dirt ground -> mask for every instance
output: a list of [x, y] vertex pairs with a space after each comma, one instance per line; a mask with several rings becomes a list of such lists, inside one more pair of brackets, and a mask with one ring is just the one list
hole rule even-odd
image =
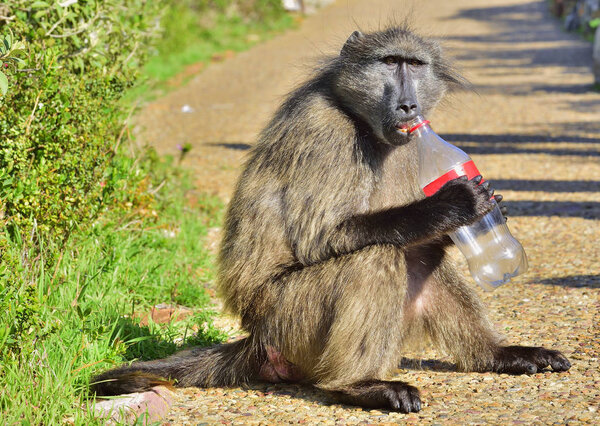
[[[187, 389], [178, 391], [177, 400], [165, 422], [172, 424], [281, 424], [285, 423], [332, 424], [381, 423], [452, 423], [599, 424], [600, 391], [600, 93], [591, 91], [591, 45], [563, 31], [547, 12], [546, 1], [516, 0], [468, 0], [413, 2], [341, 0], [306, 19], [299, 28], [207, 68], [184, 87], [146, 106], [138, 119], [137, 140], [154, 145], [160, 152], [178, 155], [177, 145], [188, 143], [193, 147], [184, 162], [194, 173], [198, 191], [214, 192], [227, 201], [248, 149], [283, 98], [307, 74], [318, 55], [336, 52], [354, 29], [376, 29], [412, 9], [412, 21], [417, 32], [445, 37], [448, 50], [474, 85], [477, 92], [457, 94], [430, 118], [435, 130], [470, 153], [487, 179], [505, 196], [511, 216], [508, 224], [528, 252], [530, 272], [492, 293], [479, 292], [489, 309], [492, 320], [511, 342], [560, 349], [570, 358], [574, 367], [563, 375], [543, 372], [530, 376], [457, 373], [449, 363], [426, 361], [419, 369], [402, 364], [397, 376], [421, 388], [423, 403], [422, 412], [410, 415], [335, 405], [322, 393], [306, 387], [259, 385], [242, 389]], [[442, 354], [431, 350], [407, 356], [428, 360], [450, 361]]]

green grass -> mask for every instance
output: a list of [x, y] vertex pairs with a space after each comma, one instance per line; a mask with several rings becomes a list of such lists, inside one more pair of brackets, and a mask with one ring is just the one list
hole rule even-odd
[[585, 28], [580, 27], [576, 32], [578, 35], [586, 41], [593, 43], [594, 39], [594, 33], [589, 30]]
[[239, 52], [245, 50], [253, 45], [270, 37], [275, 33], [284, 30], [292, 25], [294, 19], [289, 15], [285, 14], [264, 23], [248, 22], [236, 16], [229, 18], [223, 15], [218, 16], [212, 26], [207, 29], [197, 26], [194, 21], [195, 16], [176, 11], [167, 21], [178, 24], [179, 29], [166, 30], [170, 36], [165, 38], [158, 47], [159, 55], [150, 59], [145, 67], [145, 73], [150, 77], [160, 81], [164, 81], [182, 71], [185, 66], [200, 62], [208, 62], [215, 54], [228, 50]]
[[[85, 399], [90, 377], [112, 366], [135, 359], [152, 359], [167, 356], [180, 347], [182, 338], [189, 344], [210, 344], [221, 341], [226, 337], [212, 326], [209, 298], [202, 286], [214, 279], [213, 259], [202, 244], [208, 228], [219, 223], [223, 206], [217, 199], [207, 197], [195, 202], [193, 208], [186, 200], [186, 177], [166, 162], [155, 160], [153, 174], [165, 180], [158, 192], [143, 179], [135, 190], [137, 203], [128, 203], [104, 214], [87, 232], [72, 235], [64, 247], [43, 247], [45, 242], [4, 230], [5, 258], [12, 261], [17, 270], [2, 269], [0, 277], [0, 370], [0, 416], [3, 424], [58, 424], [68, 420], [78, 424], [92, 424], [96, 422], [83, 407], [90, 403]], [[162, 302], [183, 304], [197, 309], [195, 316], [164, 327], [152, 324], [143, 328], [131, 314], [148, 312], [151, 306]], [[30, 258], [29, 253], [59, 253], [57, 259]], [[196, 336], [192, 330], [195, 325], [200, 331]]]
[[[102, 190], [95, 190], [93, 198], [81, 202], [82, 207], [97, 205], [104, 210], [93, 224], [88, 223], [96, 215], [88, 215], [52, 240], [33, 219], [32, 231], [21, 233], [0, 207], [0, 424], [103, 424], [92, 416], [87, 391], [91, 377], [113, 366], [137, 359], [164, 358], [185, 345], [206, 345], [222, 341], [226, 336], [212, 325], [213, 313], [204, 287], [214, 281], [214, 261], [203, 242], [209, 228], [221, 224], [223, 204], [214, 197], [202, 197], [191, 204], [186, 198], [190, 187], [186, 174], [165, 159], [159, 159], [151, 153], [131, 158], [119, 152], [98, 177]], [[149, 98], [170, 87], [166, 82], [192, 64], [210, 62], [216, 53], [243, 50], [294, 24], [293, 18], [283, 12], [279, 0], [173, 0], [162, 21], [165, 32], [153, 56], [142, 71], [146, 83], [129, 92], [123, 101], [126, 106], [140, 97]], [[137, 315], [148, 312], [156, 303], [175, 303], [195, 308], [195, 315], [167, 326], [141, 326]], [[38, 197], [48, 196], [43, 187]], [[180, 77], [177, 84], [186, 83]]]
[[179, 74], [181, 78], [174, 86], [183, 85], [194, 73], [187, 75], [184, 71], [187, 66], [200, 63], [208, 63], [218, 54], [228, 51], [238, 52], [246, 50], [256, 44], [264, 41], [283, 31], [296, 25], [294, 17], [280, 9], [275, 8], [269, 13], [263, 12], [262, 16], [252, 19], [236, 13], [213, 13], [208, 19], [206, 10], [195, 10], [184, 4], [169, 9], [163, 19], [165, 34], [157, 46], [156, 55], [149, 59], [142, 72], [145, 81], [130, 94], [135, 97], [151, 98], [168, 90], [173, 84], [167, 85], [168, 81]]

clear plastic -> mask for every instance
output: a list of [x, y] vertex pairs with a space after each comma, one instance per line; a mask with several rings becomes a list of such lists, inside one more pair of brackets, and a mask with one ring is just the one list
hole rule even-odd
[[[492, 211], [487, 214], [479, 221], [471, 225], [461, 227], [450, 236], [467, 260], [472, 277], [483, 289], [490, 291], [505, 283], [509, 282], [511, 278], [524, 273], [528, 267], [527, 257], [522, 246], [511, 234], [497, 204]], [[420, 115], [410, 125], [410, 133], [417, 139], [419, 156], [419, 183], [427, 196], [432, 195], [446, 182], [457, 177], [467, 175], [470, 179], [479, 174], [470, 157], [463, 151], [439, 137]]]

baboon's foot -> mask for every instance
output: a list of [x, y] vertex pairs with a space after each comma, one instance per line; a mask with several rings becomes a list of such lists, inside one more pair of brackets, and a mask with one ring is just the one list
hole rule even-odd
[[549, 366], [556, 372], [565, 371], [572, 367], [569, 361], [561, 352], [554, 350], [549, 350], [541, 347], [513, 346], [501, 347], [496, 355], [492, 371], [500, 373], [517, 374], [533, 374]]
[[303, 376], [299, 368], [290, 362], [286, 360], [284, 356], [278, 350], [271, 346], [266, 346], [267, 360], [261, 367], [259, 374], [260, 379], [271, 383], [290, 382], [296, 382], [301, 380]]
[[337, 390], [333, 391], [334, 396], [341, 402], [351, 405], [355, 405], [367, 408], [381, 408], [399, 411], [403, 413], [416, 412], [420, 411], [421, 407], [421, 403], [419, 391], [416, 387], [411, 386], [404, 382], [394, 381], [365, 381]]

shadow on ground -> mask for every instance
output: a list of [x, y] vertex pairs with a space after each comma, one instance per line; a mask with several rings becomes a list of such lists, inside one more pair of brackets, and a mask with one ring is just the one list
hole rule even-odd
[[[455, 144], [471, 142], [484, 144], [487, 143], [493, 144], [506, 143], [575, 143], [600, 144], [600, 138], [574, 135], [566, 135], [552, 136], [545, 134], [512, 134], [508, 133], [502, 134], [482, 134], [460, 133], [446, 133], [441, 136], [446, 140]], [[574, 130], [592, 131], [592, 129], [581, 129], [574, 123], [564, 123], [574, 125]], [[600, 123], [594, 130], [600, 130]], [[561, 122], [561, 128], [564, 127]], [[600, 153], [600, 146], [598, 150]]]
[[538, 280], [531, 281], [531, 283], [540, 283], [546, 285], [551, 285], [563, 287], [582, 288], [582, 287], [593, 288], [600, 288], [600, 275], [587, 274], [585, 275], [575, 275], [549, 278]]
[[562, 217], [576, 217], [594, 220], [600, 219], [600, 202], [586, 201], [579, 202], [563, 201], [553, 201], [521, 200], [519, 201], [510, 201], [506, 203], [509, 211], [509, 216], [544, 216], [549, 217], [553, 216]]
[[[326, 391], [321, 390], [311, 385], [281, 383], [283, 384], [276, 384], [258, 382], [245, 385], [244, 388], [278, 396], [289, 396], [293, 398], [300, 398], [321, 405], [326, 405], [339, 404], [334, 395]], [[449, 362], [432, 359], [428, 359], [402, 358], [398, 368], [402, 369], [416, 371], [457, 372], [457, 366]], [[391, 412], [389, 410], [382, 409], [378, 410], [386, 414]], [[410, 382], [410, 376], [405, 379]], [[341, 405], [347, 408], [351, 406]]]
[[[468, 19], [489, 22], [493, 22], [496, 27], [506, 29], [506, 31], [487, 35], [450, 37], [450, 39], [459, 40], [464, 42], [511, 43], [519, 44], [540, 41], [557, 42], [564, 41], [564, 34], [556, 32], [556, 28], [552, 23], [553, 19], [545, 7], [544, 2], [532, 1], [528, 3], [503, 6], [496, 6], [462, 9], [451, 18], [456, 19]], [[546, 15], [547, 19], [533, 19], [531, 15]], [[531, 31], [532, 21], [536, 22], [536, 31]]]
[[517, 144], [513, 143], [509, 143], [499, 144], [489, 143], [477, 145], [469, 145], [462, 143], [456, 143], [454, 144], [469, 154], [477, 154], [481, 155], [494, 154], [541, 154], [559, 156], [571, 156], [592, 157], [596, 157], [600, 156], [600, 151], [591, 149], [586, 149], [580, 150], [565, 148], [537, 148], [521, 147]]
[[[561, 156], [570, 156], [595, 157], [600, 156], [600, 146], [597, 148], [584, 148], [580, 149], [558, 146], [556, 148], [536, 147], [535, 144], [573, 143], [600, 144], [600, 139], [592, 137], [564, 135], [558, 136], [552, 136], [541, 134], [528, 135], [512, 134], [462, 134], [453, 133], [441, 135], [444, 139], [452, 143], [470, 154], [543, 154]], [[528, 144], [524, 146], [521, 144]]]
[[[592, 45], [587, 43], [573, 43], [568, 48], [564, 47], [564, 34], [557, 32], [555, 19], [550, 16], [546, 2], [534, 1], [528, 3], [515, 5], [482, 7], [461, 10], [451, 18], [458, 19], [469, 19], [491, 23], [501, 31], [491, 34], [472, 36], [460, 36], [448, 37], [448, 40], [455, 40], [467, 45], [471, 43], [501, 44], [511, 44], [513, 48], [485, 49], [470, 48], [468, 52], [458, 56], [458, 60], [486, 59], [492, 62], [502, 61], [504, 67], [520, 68], [525, 67], [566, 66], [571, 73], [578, 67], [582, 68], [581, 72], [588, 72], [591, 65]], [[519, 48], [524, 43], [535, 43], [563, 43], [554, 47], [526, 48]], [[536, 31], [531, 31], [532, 19], [536, 22]], [[482, 64], [481, 67], [487, 68], [489, 64]]]
[[[529, 96], [533, 93], [538, 92], [544, 92], [552, 94], [584, 94], [593, 90], [593, 84], [569, 84], [559, 85], [537, 84], [512, 84], [502, 85], [502, 90], [503, 94], [515, 96]], [[489, 93], [497, 93], [499, 85], [476, 85], [475, 92], [481, 95]], [[581, 108], [577, 111], [588, 111], [583, 108], [595, 108], [599, 105], [595, 100], [587, 103], [577, 102]], [[492, 72], [483, 73], [488, 76], [506, 76], [505, 72], [496, 74]]]
[[408, 358], [402, 358], [399, 367], [403, 369], [424, 371], [425, 370], [429, 371], [444, 372], [456, 372], [457, 368], [456, 364], [444, 361], [433, 359], [425, 359], [427, 360]]
[[600, 181], [591, 181], [575, 180], [571, 181], [559, 180], [539, 180], [517, 179], [494, 179], [492, 182], [492, 186], [497, 190], [530, 191], [557, 192], [564, 192], [568, 193], [575, 192], [600, 192]]
[[233, 142], [235, 143], [229, 142], [211, 142], [213, 143], [208, 143], [205, 145], [211, 146], [225, 148], [233, 150], [239, 150], [243, 151], [248, 150], [253, 146], [249, 144], [241, 142]]

